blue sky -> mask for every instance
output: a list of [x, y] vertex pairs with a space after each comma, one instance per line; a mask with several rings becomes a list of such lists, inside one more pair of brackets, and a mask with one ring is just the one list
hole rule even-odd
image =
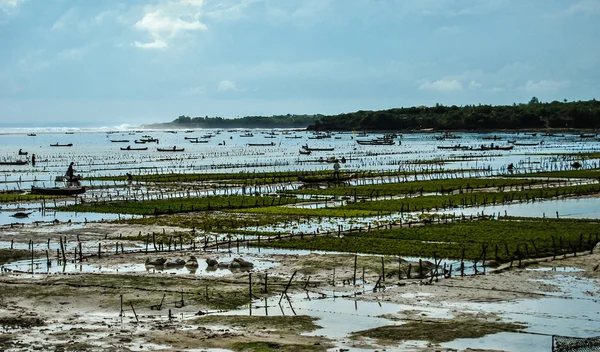
[[252, 115], [335, 113], [406, 106], [444, 104], [507, 104], [526, 102], [534, 95], [542, 101], [563, 100], [585, 100], [600, 97], [600, 0], [101, 0], [0, 0], [0, 123], [31, 125], [79, 125], [106, 126], [171, 121], [180, 115], [237, 117]]

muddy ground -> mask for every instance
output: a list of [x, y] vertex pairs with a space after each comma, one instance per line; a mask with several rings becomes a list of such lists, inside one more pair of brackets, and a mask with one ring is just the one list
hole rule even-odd
[[[560, 287], [547, 283], [557, 274], [592, 280], [596, 285], [586, 293], [596, 302], [600, 294], [600, 247], [594, 254], [584, 253], [529, 263], [530, 267], [546, 267], [550, 270], [528, 270], [524, 268], [501, 268], [482, 275], [454, 276], [431, 281], [427, 278], [398, 279], [393, 258], [386, 258], [387, 277], [373, 290], [381, 274], [381, 256], [360, 256], [357, 260], [357, 284], [354, 285], [354, 255], [304, 253], [292, 254], [217, 252], [188, 251], [161, 253], [166, 258], [185, 258], [194, 255], [202, 262], [208, 257], [222, 259], [240, 256], [250, 261], [267, 263], [267, 269], [221, 271], [219, 275], [201, 269], [193, 274], [151, 270], [147, 271], [96, 273], [71, 271], [64, 273], [45, 274], [40, 270], [35, 274], [3, 270], [0, 280], [0, 351], [203, 351], [339, 351], [346, 350], [369, 351], [453, 351], [442, 344], [457, 338], [474, 338], [499, 332], [524, 331], [528, 324], [521, 322], [507, 322], [498, 314], [485, 311], [453, 312], [452, 317], [440, 318], [427, 313], [434, 307], [452, 303], [482, 303], [533, 300], [559, 293]], [[408, 306], [378, 317], [386, 321], [379, 330], [368, 326], [351, 331], [344, 336], [327, 335], [328, 327], [306, 309], [297, 314], [276, 314], [279, 297], [291, 306], [303, 296], [326, 300], [342, 299]], [[37, 243], [66, 236], [72, 242], [78, 237], [93, 249], [98, 241], [109, 247], [121, 237], [163, 230], [152, 227], [138, 227], [110, 224], [87, 224], [83, 226], [58, 226], [7, 228], [0, 230], [0, 242], [27, 243], [30, 239]], [[148, 256], [144, 253], [106, 255], [86, 258], [85, 265], [105, 267], [143, 263]], [[287, 297], [282, 294], [293, 275]], [[44, 250], [34, 254], [45, 259]], [[561, 268], [577, 268], [581, 270], [561, 270]], [[476, 350], [465, 346], [462, 351]], [[348, 319], [362, 319], [359, 315]]]

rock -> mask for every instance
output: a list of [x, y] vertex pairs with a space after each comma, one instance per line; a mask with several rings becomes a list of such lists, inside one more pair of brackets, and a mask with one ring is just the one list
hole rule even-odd
[[216, 259], [208, 258], [207, 257], [206, 262], [209, 267], [214, 267], [218, 265], [219, 264], [217, 260]]
[[234, 261], [230, 263], [229, 268], [234, 269], [239, 268], [241, 267], [240, 263], [239, 263], [235, 261]]
[[158, 258], [151, 260], [148, 258], [146, 258], [146, 260], [145, 264], [151, 266], [163, 266], [167, 260], [165, 258], [159, 257], [161, 258]]
[[251, 268], [255, 265], [253, 263], [245, 260], [241, 258], [234, 258], [234, 262], [236, 262], [240, 264], [240, 267], [245, 268]]
[[183, 266], [187, 263], [182, 259], [179, 258], [166, 262], [166, 266], [170, 267], [177, 266]]
[[198, 262], [195, 256], [190, 256], [190, 257], [185, 264], [186, 266], [193, 267], [198, 267]]

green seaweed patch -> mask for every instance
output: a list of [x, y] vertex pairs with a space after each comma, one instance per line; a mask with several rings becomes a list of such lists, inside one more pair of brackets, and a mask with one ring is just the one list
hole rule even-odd
[[243, 329], [248, 329], [252, 331], [265, 330], [275, 331], [283, 333], [297, 333], [313, 331], [322, 327], [314, 323], [319, 319], [312, 317], [303, 315], [293, 316], [251, 316], [229, 315], [208, 315], [201, 318], [194, 319], [193, 323], [203, 326], [209, 326], [220, 325]]
[[395, 344], [400, 341], [415, 340], [422, 340], [437, 343], [449, 342], [461, 338], [480, 338], [487, 335], [503, 332], [518, 332], [524, 329], [523, 325], [512, 323], [498, 322], [476, 319], [469, 320], [429, 321], [415, 321], [400, 325], [385, 326], [372, 329], [355, 332], [350, 335], [354, 338], [365, 337], [375, 339], [381, 344]]
[[215, 197], [197, 197], [166, 199], [159, 199], [140, 201], [123, 201], [101, 202], [93, 202], [60, 207], [55, 208], [59, 211], [88, 212], [123, 214], [146, 215], [153, 215], [187, 213], [205, 211], [265, 207], [288, 204], [297, 202], [297, 198], [293, 197], [265, 196], [260, 197], [246, 196], [217, 196]]
[[586, 169], [584, 170], [569, 170], [559, 171], [543, 172], [533, 173], [514, 175], [514, 177], [535, 177], [558, 178], [572, 178], [595, 179], [600, 179], [600, 169]]
[[289, 344], [272, 342], [262, 341], [256, 341], [254, 342], [237, 342], [232, 344], [231, 347], [234, 351], [247, 352], [270, 352], [274, 351], [295, 352], [323, 351], [326, 349], [322, 346], [318, 345], [311, 345]]
[[13, 261], [21, 260], [26, 259], [30, 259], [31, 257], [31, 252], [26, 250], [6, 249], [0, 249], [0, 265]]

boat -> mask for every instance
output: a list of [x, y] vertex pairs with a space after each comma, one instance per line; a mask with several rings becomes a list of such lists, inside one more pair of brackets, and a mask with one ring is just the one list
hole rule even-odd
[[587, 134], [583, 133], [578, 136], [581, 138], [595, 138], [596, 136], [596, 134]]
[[372, 140], [356, 140], [357, 143], [361, 145], [394, 145], [395, 143], [395, 141], [388, 139], [376, 139]]
[[197, 137], [184, 137], [185, 140], [196, 140], [199, 138]]
[[438, 149], [455, 150], [467, 150], [471, 148], [472, 147], [466, 146], [465, 146], [458, 144], [459, 145], [447, 146], [437, 146]]
[[513, 145], [509, 146], [501, 146], [495, 145], [491, 144], [493, 145], [487, 146], [483, 145], [478, 148], [474, 148], [471, 150], [480, 151], [499, 150], [511, 150], [515, 147]]
[[273, 142], [269, 143], [247, 143], [247, 146], [273, 146], [276, 144]]
[[500, 137], [499, 137], [495, 135], [493, 136], [486, 136], [481, 138], [484, 140], [499, 140], [502, 138]]
[[28, 155], [28, 152], [25, 152], [20, 149], [18, 153], [18, 155], [20, 155], [24, 156]]
[[146, 140], [134, 140], [134, 143], [139, 144], [145, 144], [146, 142]]
[[354, 178], [355, 174], [350, 174], [346, 175], [340, 175], [339, 177], [329, 176], [321, 176], [323, 177], [315, 176], [306, 176], [298, 175], [298, 179], [300, 182], [309, 183], [315, 183], [338, 182], [342, 182], [350, 180]]
[[186, 149], [184, 148], [178, 148], [175, 147], [171, 148], [157, 148], [157, 151], [162, 152], [182, 152]]
[[312, 152], [309, 150], [305, 150], [301, 149], [300, 151], [299, 149], [299, 153], [303, 155], [310, 155]]
[[16, 160], [14, 161], [0, 161], [0, 165], [24, 165], [28, 164], [28, 161], [22, 160]]
[[534, 146], [541, 145], [542, 142], [513, 142], [512, 144], [515, 146]]
[[435, 136], [435, 139], [438, 140], [454, 139], [458, 139], [462, 138], [462, 137], [449, 132], [446, 132], [439, 136]]
[[75, 195], [85, 193], [86, 188], [82, 186], [68, 187], [62, 187], [64, 188], [57, 187], [53, 187], [49, 188], [32, 186], [31, 189], [31, 194], [47, 195], [51, 195], [66, 196]]
[[253, 133], [246, 133], [241, 135], [239, 136], [241, 137], [253, 137]]
[[30, 133], [28, 134], [26, 135], [28, 136], [36, 136], [36, 133]]
[[72, 147], [73, 145], [72, 143], [64, 144], [54, 143], [56, 144], [52, 144], [49, 146], [54, 147]]
[[294, 135], [292, 136], [285, 136], [285, 138], [292, 139], [298, 139], [302, 138], [302, 136]]
[[124, 139], [121, 139], [117, 140], [110, 140], [111, 142], [118, 143], [126, 143], [130, 141], [125, 139]]
[[210, 141], [206, 140], [200, 140], [196, 139], [194, 140], [190, 140], [190, 143], [207, 143]]
[[309, 147], [308, 145], [304, 145], [301, 147], [305, 150], [310, 151], [333, 151], [334, 149], [333, 147], [327, 148], [317, 148]]
[[130, 146], [126, 147], [121, 147], [120, 150], [128, 151], [130, 150], [135, 151], [148, 150], [148, 147], [135, 147], [133, 148]]

